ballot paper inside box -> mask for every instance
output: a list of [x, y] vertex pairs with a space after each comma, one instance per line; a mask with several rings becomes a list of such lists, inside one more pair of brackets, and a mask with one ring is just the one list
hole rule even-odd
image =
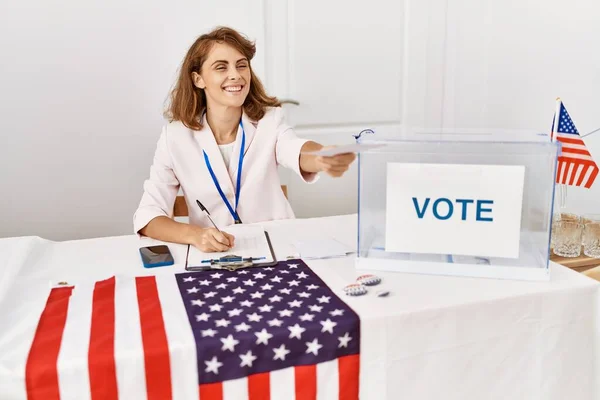
[[362, 151], [359, 156], [359, 180], [358, 247], [356, 263], [358, 269], [528, 280], [549, 280], [549, 247], [556, 164], [559, 144], [551, 142], [548, 136], [529, 132], [501, 131], [432, 131], [404, 130], [396, 135], [383, 137], [375, 134], [358, 139], [364, 143], [384, 143], [385, 146]]

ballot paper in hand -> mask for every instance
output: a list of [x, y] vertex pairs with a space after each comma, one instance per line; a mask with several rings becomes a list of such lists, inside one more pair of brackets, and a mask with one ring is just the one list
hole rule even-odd
[[356, 143], [354, 144], [344, 145], [312, 152], [303, 152], [303, 154], [313, 155], [318, 156], [334, 156], [340, 154], [352, 153], [356, 153], [367, 150], [386, 146], [382, 143], [373, 143], [369, 144], [363, 143]]
[[201, 251], [193, 246], [190, 246], [187, 263], [188, 267], [210, 265], [210, 260], [218, 259], [225, 256], [234, 255], [246, 258], [256, 258], [255, 264], [272, 263], [274, 260], [271, 249], [265, 230], [261, 227], [239, 225], [235, 225], [222, 229], [235, 237], [235, 246], [225, 252], [216, 252], [206, 253]]

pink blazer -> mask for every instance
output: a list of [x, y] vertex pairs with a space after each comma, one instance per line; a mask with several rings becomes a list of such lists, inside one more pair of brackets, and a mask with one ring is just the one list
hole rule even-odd
[[[178, 121], [169, 123], [163, 127], [157, 146], [149, 178], [144, 182], [142, 198], [133, 218], [134, 232], [137, 233], [153, 219], [158, 216], [172, 217], [174, 201], [181, 186], [189, 211], [189, 223], [205, 227], [212, 227], [211, 223], [196, 204], [196, 198], [207, 208], [218, 227], [232, 225], [235, 221], [218, 192], [204, 160], [203, 150], [207, 153], [212, 168], [224, 193], [232, 207], [235, 208], [235, 187], [243, 134], [239, 127], [229, 167], [226, 166], [210, 128], [204, 118], [203, 129], [199, 131], [191, 130]], [[293, 170], [307, 183], [317, 180], [317, 174], [301, 174], [299, 166], [300, 149], [307, 140], [298, 138], [290, 126], [285, 124], [283, 109], [271, 107], [260, 121], [253, 121], [244, 112], [242, 122], [245, 133], [245, 150], [242, 170], [241, 185], [237, 210], [240, 219], [245, 223], [294, 218], [293, 210], [282, 191], [277, 166], [281, 165]]]

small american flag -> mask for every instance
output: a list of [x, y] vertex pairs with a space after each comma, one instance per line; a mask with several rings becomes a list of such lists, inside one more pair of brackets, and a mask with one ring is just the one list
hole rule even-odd
[[599, 172], [599, 168], [593, 159], [567, 111], [562, 101], [559, 100], [558, 119], [553, 119], [552, 132], [552, 140], [561, 142], [562, 147], [562, 151], [558, 158], [558, 165], [556, 179], [556, 183], [572, 186], [583, 186], [587, 188], [591, 187]]
[[186, 399], [212, 400], [217, 399], [359, 399], [360, 320], [357, 314], [344, 302], [301, 260], [290, 260], [273, 266], [232, 271], [222, 270], [139, 277], [113, 277], [103, 281], [78, 284], [74, 286], [53, 288], [31, 326], [32, 333], [29, 337], [23, 325], [10, 348], [26, 348], [26, 352], [14, 351], [0, 357], [0, 365], [23, 365], [13, 376], [15, 391], [21, 384], [29, 400], [47, 399]]

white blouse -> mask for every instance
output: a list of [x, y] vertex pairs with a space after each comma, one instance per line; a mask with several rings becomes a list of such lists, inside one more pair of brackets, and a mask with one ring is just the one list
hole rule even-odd
[[269, 108], [261, 121], [253, 121], [244, 113], [241, 120], [245, 137], [245, 148], [241, 150], [242, 128], [238, 129], [235, 141], [231, 147], [219, 148], [205, 117], [200, 131], [187, 128], [179, 121], [171, 122], [164, 126], [157, 145], [149, 177], [144, 183], [142, 198], [132, 220], [135, 234], [157, 216], [173, 217], [173, 205], [180, 188], [184, 195], [189, 212], [189, 223], [205, 227], [212, 227], [210, 221], [195, 203], [197, 199], [206, 207], [218, 227], [234, 224], [233, 216], [220, 195], [208, 170], [204, 154], [208, 159], [220, 186], [231, 208], [235, 210], [235, 197], [240, 151], [244, 153], [237, 213], [244, 224], [296, 217], [281, 189], [278, 165], [291, 169], [305, 182], [315, 182], [318, 178], [317, 174], [301, 174], [299, 163], [300, 151], [307, 139], [298, 138], [292, 128], [285, 123], [283, 109], [279, 108]]
[[225, 163], [225, 165], [229, 166], [230, 164], [231, 156], [235, 145], [235, 142], [223, 145], [218, 145], [222, 156]]

